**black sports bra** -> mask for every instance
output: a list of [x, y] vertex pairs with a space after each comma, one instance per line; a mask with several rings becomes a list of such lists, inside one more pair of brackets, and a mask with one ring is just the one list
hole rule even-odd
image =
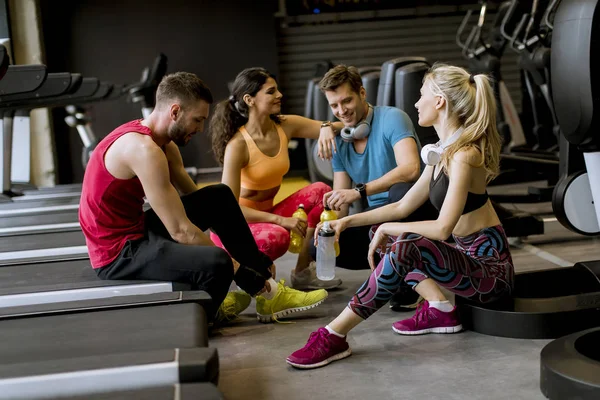
[[[449, 184], [449, 178], [446, 173], [442, 170], [435, 179], [435, 172], [432, 173], [432, 177], [430, 183], [429, 200], [437, 210], [440, 211], [447, 193]], [[463, 215], [480, 208], [485, 205], [489, 197], [487, 191], [483, 194], [476, 194], [469, 191], [467, 198], [462, 214]], [[432, 169], [435, 171], [435, 167]]]

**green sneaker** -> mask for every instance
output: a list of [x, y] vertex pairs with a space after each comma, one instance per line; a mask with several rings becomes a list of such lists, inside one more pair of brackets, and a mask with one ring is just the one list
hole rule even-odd
[[230, 322], [236, 319], [240, 313], [244, 311], [251, 304], [251, 296], [243, 291], [240, 290], [229, 292], [217, 311], [217, 314], [214, 321], [220, 323]]
[[279, 280], [277, 293], [273, 299], [268, 300], [261, 296], [256, 296], [256, 303], [257, 317], [260, 322], [267, 323], [282, 317], [288, 316], [290, 314], [311, 309], [321, 304], [327, 298], [328, 294], [327, 290], [322, 289], [306, 292], [300, 291], [284, 286], [284, 280]]

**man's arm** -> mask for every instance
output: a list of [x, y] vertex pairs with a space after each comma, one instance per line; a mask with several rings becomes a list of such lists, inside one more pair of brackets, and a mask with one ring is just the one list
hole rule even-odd
[[[420, 162], [416, 142], [413, 137], [406, 137], [395, 144], [393, 148], [397, 165], [398, 166], [379, 178], [369, 182], [356, 182], [359, 183], [365, 183], [366, 196], [388, 191], [392, 185], [401, 182], [414, 182], [418, 180], [420, 175]], [[348, 209], [349, 204], [361, 199], [361, 195], [357, 190], [351, 189], [351, 186], [336, 188], [335, 183], [335, 179], [336, 173], [334, 173], [334, 190], [327, 198], [327, 203], [331, 209], [341, 212], [343, 208]]]
[[413, 137], [406, 137], [396, 143], [393, 147], [397, 167], [391, 170], [387, 173], [379, 178], [369, 182], [365, 182], [366, 186], [366, 192], [368, 196], [387, 191], [395, 184], [401, 182], [416, 182], [420, 175], [420, 161], [416, 142]]
[[185, 170], [181, 154], [176, 144], [172, 142], [170, 142], [165, 146], [171, 182], [180, 193], [184, 195], [195, 192], [198, 188], [196, 184]]
[[358, 213], [343, 219], [345, 228], [357, 226], [371, 225], [378, 224], [383, 222], [392, 221], [403, 219], [412, 214], [418, 208], [427, 201], [429, 194], [429, 188], [433, 167], [427, 166], [422, 175], [401, 200], [369, 211]]
[[124, 161], [127, 165], [139, 179], [142, 185], [148, 201], [157, 215], [165, 226], [171, 237], [178, 243], [199, 245], [214, 246], [210, 238], [206, 235], [188, 219], [183, 205], [177, 191], [170, 181], [169, 166], [166, 156], [160, 148], [153, 143], [151, 144], [137, 142], [129, 152], [130, 156]]

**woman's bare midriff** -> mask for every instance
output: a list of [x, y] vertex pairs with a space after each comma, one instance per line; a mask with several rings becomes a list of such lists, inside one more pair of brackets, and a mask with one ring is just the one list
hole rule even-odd
[[274, 199], [278, 192], [281, 186], [278, 186], [273, 188], [264, 190], [253, 190], [247, 189], [242, 187], [240, 193], [240, 197], [254, 202], [262, 202]]
[[486, 228], [501, 224], [497, 216], [490, 200], [488, 200], [484, 206], [467, 214], [461, 216], [452, 233], [457, 236], [467, 236]]

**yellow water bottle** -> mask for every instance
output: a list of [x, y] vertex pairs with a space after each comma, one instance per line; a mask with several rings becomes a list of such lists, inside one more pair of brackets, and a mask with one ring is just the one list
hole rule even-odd
[[[337, 215], [335, 211], [331, 210], [328, 206], [325, 206], [323, 211], [320, 216], [320, 220], [322, 223], [326, 221], [332, 221], [337, 219]], [[336, 258], [340, 253], [339, 243], [335, 241], [334, 246], [336, 254]]]
[[[292, 253], [300, 253], [303, 243], [304, 237], [297, 233], [292, 230], [290, 233], [290, 242], [288, 250]], [[304, 209], [304, 205], [300, 204], [297, 210], [293, 213], [292, 217], [300, 219], [307, 220], [307, 215]]]

